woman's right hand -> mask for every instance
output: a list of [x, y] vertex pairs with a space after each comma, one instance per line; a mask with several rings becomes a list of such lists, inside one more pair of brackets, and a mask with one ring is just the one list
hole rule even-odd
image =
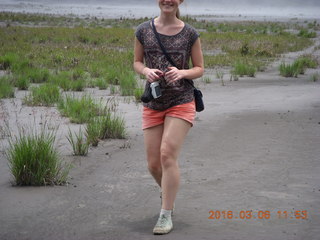
[[163, 72], [158, 69], [151, 69], [147, 67], [146, 66], [143, 70], [143, 74], [146, 78], [148, 82], [149, 81], [151, 83], [158, 80], [159, 78], [163, 76]]

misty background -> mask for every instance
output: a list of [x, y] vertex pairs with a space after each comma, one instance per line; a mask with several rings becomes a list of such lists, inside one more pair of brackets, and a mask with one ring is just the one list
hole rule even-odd
[[[0, 0], [0, 11], [25, 12], [55, 14], [72, 14], [82, 16], [94, 16], [108, 18], [112, 18], [125, 17], [129, 18], [144, 17], [152, 17], [158, 14], [159, 10], [157, 6], [157, 0], [86, 0], [22, 0]], [[292, 17], [309, 18], [319, 18], [320, 14], [320, 0], [230, 0], [185, 0], [181, 7], [181, 11], [182, 15], [211, 15], [250, 16], [283, 17], [288, 18]]]

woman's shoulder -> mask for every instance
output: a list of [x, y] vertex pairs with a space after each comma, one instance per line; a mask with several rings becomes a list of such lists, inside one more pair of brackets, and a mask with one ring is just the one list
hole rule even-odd
[[152, 20], [147, 20], [149, 21], [146, 21], [138, 25], [135, 31], [135, 35], [139, 41], [140, 41], [143, 46], [144, 44], [145, 35], [147, 34], [147, 29], [150, 28], [150, 21]]
[[184, 31], [185, 36], [188, 36], [189, 41], [190, 39], [191, 47], [195, 41], [200, 37], [200, 35], [196, 29], [194, 27], [187, 23], [183, 23], [185, 24]]
[[191, 25], [185, 22], [184, 21], [185, 27], [185, 29], [190, 32], [194, 34], [195, 34], [199, 35], [197, 30], [195, 29], [197, 28], [195, 28]]
[[143, 22], [138, 25], [136, 29], [136, 31], [140, 31], [147, 28], [150, 28], [150, 21], [152, 20], [148, 20], [148, 21]]

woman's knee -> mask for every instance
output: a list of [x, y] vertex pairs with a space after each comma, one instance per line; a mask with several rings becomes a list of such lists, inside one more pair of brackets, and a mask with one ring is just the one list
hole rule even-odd
[[148, 169], [151, 173], [155, 173], [156, 174], [160, 172], [161, 172], [162, 166], [161, 168], [161, 163], [159, 160], [158, 162], [152, 161], [148, 161]]
[[167, 168], [175, 166], [177, 166], [177, 151], [176, 147], [172, 144], [163, 144], [163, 146], [161, 146], [160, 154], [161, 156], [161, 164], [163, 168]]

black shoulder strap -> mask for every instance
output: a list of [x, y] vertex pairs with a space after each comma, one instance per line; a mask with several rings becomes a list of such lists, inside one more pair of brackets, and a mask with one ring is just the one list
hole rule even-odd
[[159, 44], [159, 45], [163, 52], [165, 56], [172, 66], [173, 65], [175, 67], [177, 67], [173, 60], [172, 59], [168, 54], [160, 39], [159, 35], [155, 27], [154, 20], [153, 18], [152, 21], [152, 28], [155, 35]]
[[[177, 66], [170, 56], [167, 52], [161, 41], [158, 33], [155, 27], [154, 21], [154, 17], [152, 20], [152, 28], [155, 35], [157, 39], [158, 43], [164, 54], [167, 59], [172, 66], [177, 67]], [[194, 87], [193, 81], [188, 79], [186, 79], [188, 83]]]

